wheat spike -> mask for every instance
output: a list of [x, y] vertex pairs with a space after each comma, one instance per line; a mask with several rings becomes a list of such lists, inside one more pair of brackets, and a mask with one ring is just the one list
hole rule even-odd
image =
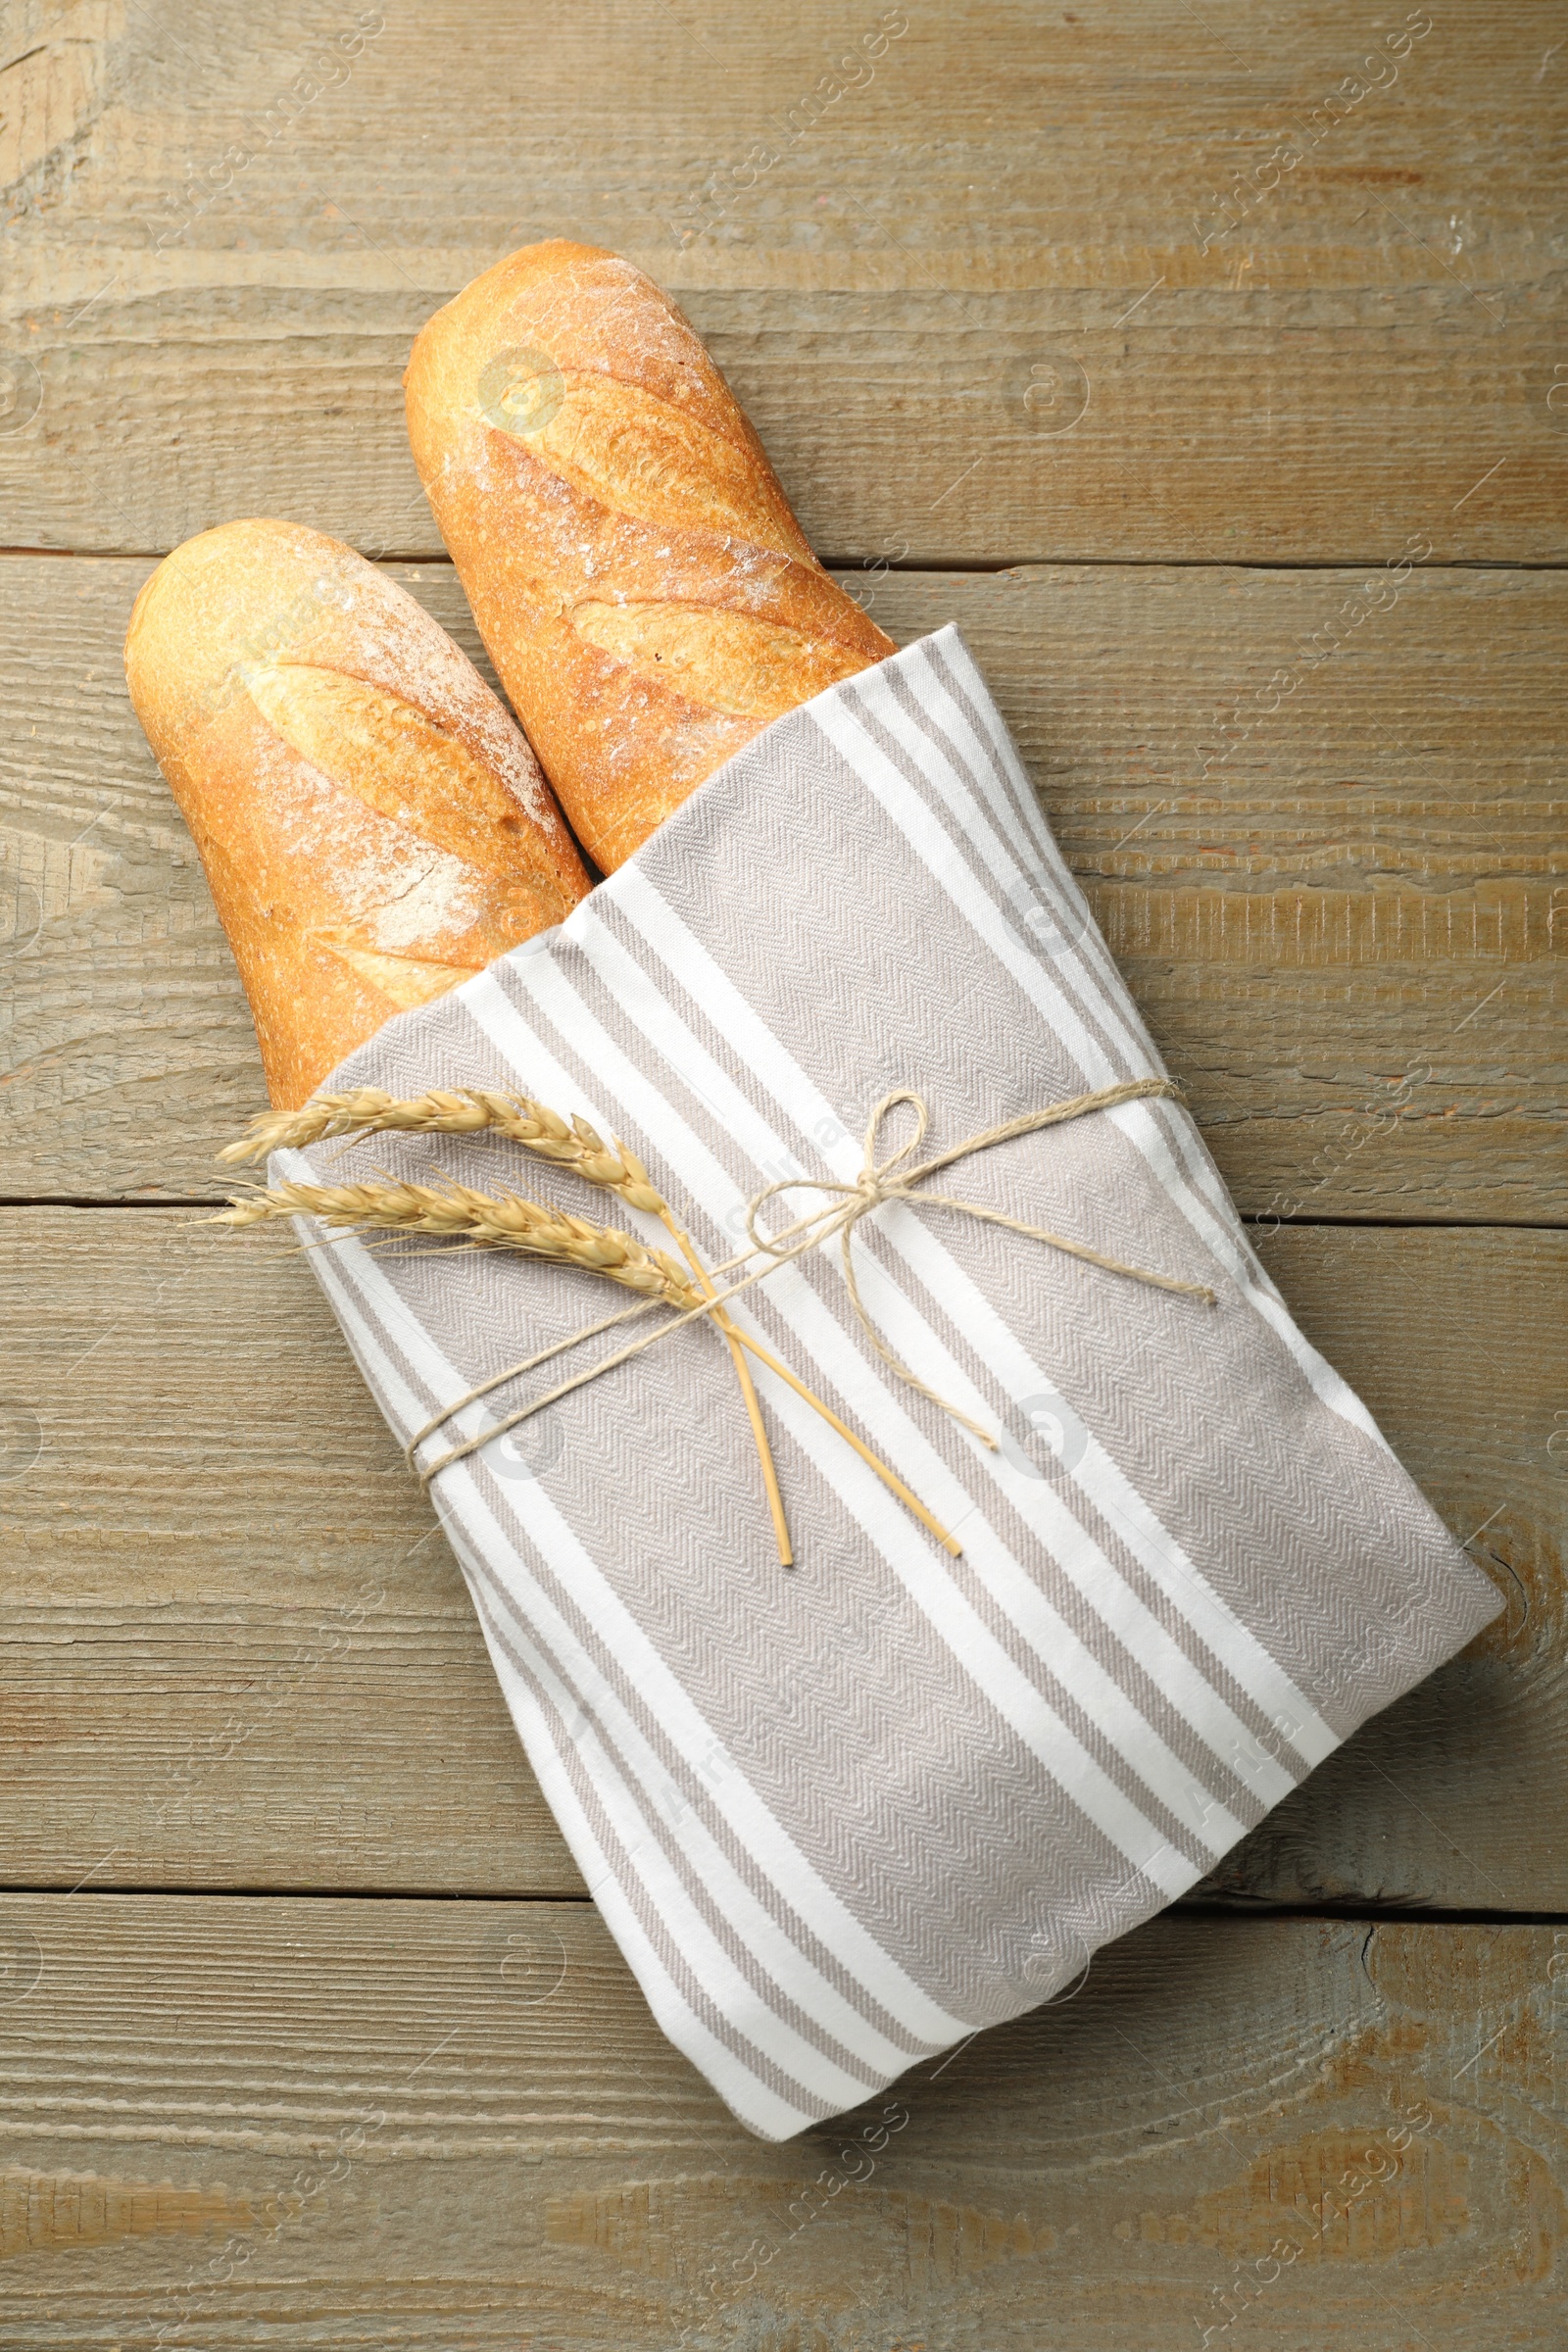
[[621, 1144], [607, 1145], [588, 1121], [578, 1115], [569, 1121], [535, 1100], [475, 1089], [432, 1093], [401, 1101], [377, 1089], [365, 1088], [335, 1095], [318, 1095], [297, 1111], [267, 1112], [253, 1119], [245, 1136], [218, 1153], [221, 1162], [234, 1165], [263, 1157], [275, 1149], [300, 1148], [318, 1141], [382, 1132], [472, 1134], [490, 1131], [619, 1197], [628, 1205], [663, 1216], [667, 1207], [638, 1156]]
[[[619, 1140], [608, 1145], [587, 1119], [575, 1114], [569, 1121], [537, 1100], [473, 1088], [429, 1092], [417, 1098], [398, 1099], [378, 1089], [367, 1088], [318, 1096], [298, 1110], [263, 1113], [252, 1120], [245, 1136], [219, 1152], [220, 1160], [233, 1165], [264, 1157], [272, 1150], [303, 1147], [319, 1141], [383, 1132], [472, 1134], [490, 1132], [619, 1198], [626, 1205], [658, 1216], [680, 1250], [693, 1277], [711, 1298], [711, 1284], [692, 1246], [638, 1156]], [[794, 1557], [781, 1493], [755, 1383], [730, 1316], [720, 1308], [713, 1317], [728, 1347], [757, 1449], [781, 1562], [792, 1566]], [[257, 1221], [230, 1215], [228, 1223]]]
[[440, 1186], [381, 1182], [331, 1187], [284, 1182], [234, 1200], [228, 1208], [207, 1222], [236, 1229], [295, 1215], [309, 1215], [336, 1230], [396, 1233], [462, 1240], [473, 1247], [506, 1249], [552, 1262], [581, 1267], [685, 1311], [702, 1305], [704, 1294], [671, 1255], [647, 1247], [630, 1234], [559, 1211], [514, 1194], [492, 1196], [449, 1180]]
[[[618, 1173], [612, 1188], [629, 1200], [631, 1186], [648, 1193], [692, 1268], [689, 1277], [668, 1253], [649, 1249], [627, 1233], [571, 1216], [514, 1195], [492, 1197], [448, 1179], [442, 1187], [388, 1183], [329, 1187], [292, 1183], [257, 1188], [206, 1222], [236, 1229], [304, 1213], [338, 1229], [458, 1238], [472, 1247], [509, 1249], [540, 1259], [583, 1267], [686, 1314], [709, 1305], [735, 1361], [760, 1459], [782, 1563], [789, 1567], [793, 1556], [775, 1470], [743, 1349], [757, 1355], [837, 1431], [956, 1557], [961, 1547], [889, 1467], [786, 1365], [738, 1328], [713, 1298], [711, 1280], [634, 1154], [621, 1148], [612, 1156], [585, 1120], [574, 1127], [548, 1112], [540, 1130], [577, 1171], [613, 1156]], [[306, 1111], [321, 1121], [303, 1140], [319, 1140], [339, 1118], [361, 1126], [368, 1101], [381, 1126], [414, 1126], [413, 1112], [464, 1120], [469, 1130], [500, 1125], [488, 1106], [499, 1103], [510, 1119], [517, 1109], [500, 1098], [430, 1096], [407, 1104], [366, 1089], [353, 1097], [319, 1098]], [[281, 1113], [253, 1121], [252, 1138], [244, 1148], [230, 1147], [229, 1156], [299, 1141], [300, 1113]], [[449, 1451], [435, 1470], [475, 1450], [487, 1439], [474, 1439]], [[586, 1180], [611, 1186], [608, 1170]], [[270, 1129], [272, 1141], [260, 1143], [256, 1130]]]
[[220, 1162], [235, 1165], [263, 1158], [274, 1149], [295, 1148], [356, 1132], [368, 1133], [388, 1130], [465, 1132], [490, 1125], [488, 1109], [456, 1094], [433, 1093], [401, 1102], [380, 1089], [363, 1088], [339, 1094], [318, 1095], [299, 1109], [264, 1112], [252, 1118], [243, 1137], [223, 1148], [217, 1155]]

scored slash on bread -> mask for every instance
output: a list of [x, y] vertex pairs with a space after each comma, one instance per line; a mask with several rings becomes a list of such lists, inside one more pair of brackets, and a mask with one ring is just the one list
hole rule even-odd
[[124, 650], [129, 696], [195, 839], [251, 1004], [272, 1103], [293, 1107], [391, 1014], [430, 1001], [565, 914], [586, 893], [589, 881], [540, 768], [520, 731], [461, 651], [402, 587], [340, 542], [286, 522], [247, 519], [199, 535], [167, 558], [136, 598]]
[[896, 649], [812, 556], [752, 427], [691, 326], [649, 277], [613, 254], [558, 239], [517, 252], [473, 281], [419, 333], [405, 379], [411, 441], [426, 491], [481, 631], [527, 737], [443, 631], [386, 573], [325, 535], [278, 520], [239, 520], [197, 536], [166, 559], [135, 600], [124, 652], [131, 700], [194, 837], [252, 1006], [272, 1104], [293, 1108], [391, 1015], [425, 1004], [570, 912], [590, 885], [551, 785], [584, 847], [607, 872], [620, 863], [715, 769], [772, 720]]
[[626, 261], [592, 247], [555, 239], [517, 252], [474, 280], [420, 331], [405, 378], [410, 437], [421, 478], [496, 668], [581, 843], [607, 872], [617, 865], [713, 770], [772, 719], [896, 649], [814, 560], [752, 427], [693, 329], [654, 283]]

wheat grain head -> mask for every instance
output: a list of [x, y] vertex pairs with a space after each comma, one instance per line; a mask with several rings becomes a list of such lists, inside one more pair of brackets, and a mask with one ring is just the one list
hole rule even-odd
[[227, 1165], [254, 1161], [278, 1149], [299, 1148], [322, 1140], [382, 1132], [473, 1134], [492, 1132], [615, 1195], [628, 1205], [663, 1217], [668, 1211], [640, 1158], [621, 1143], [607, 1144], [587, 1120], [577, 1115], [568, 1120], [535, 1100], [477, 1089], [433, 1092], [401, 1101], [377, 1089], [367, 1088], [334, 1095], [318, 1095], [297, 1111], [267, 1112], [253, 1119], [244, 1137], [223, 1149], [217, 1156]]
[[501, 1249], [596, 1273], [685, 1311], [702, 1305], [705, 1296], [671, 1255], [649, 1248], [629, 1233], [583, 1219], [513, 1194], [492, 1196], [449, 1180], [438, 1186], [387, 1183], [323, 1186], [290, 1183], [262, 1188], [233, 1200], [225, 1210], [204, 1222], [235, 1229], [298, 1215], [312, 1216], [332, 1229], [462, 1240], [471, 1247]]

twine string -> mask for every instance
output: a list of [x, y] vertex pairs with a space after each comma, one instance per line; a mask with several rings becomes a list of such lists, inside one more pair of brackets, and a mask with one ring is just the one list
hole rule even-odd
[[[1117, 1275], [1214, 1303], [1214, 1293], [1206, 1286], [1180, 1280], [1106, 1255], [1048, 1229], [951, 1195], [917, 1190], [926, 1178], [971, 1154], [1043, 1128], [1151, 1096], [1173, 1096], [1179, 1091], [1170, 1080], [1138, 1080], [1086, 1094], [977, 1133], [913, 1167], [900, 1168], [925, 1138], [930, 1116], [923, 1099], [908, 1089], [891, 1090], [875, 1106], [866, 1126], [862, 1168], [851, 1184], [808, 1177], [783, 1179], [759, 1192], [747, 1208], [747, 1234], [755, 1250], [772, 1255], [782, 1241], [796, 1235], [804, 1237], [798, 1247], [814, 1247], [838, 1235], [845, 1285], [859, 1324], [876, 1351], [902, 1381], [954, 1417], [992, 1451], [999, 1446], [995, 1435], [929, 1385], [886, 1344], [863, 1303], [853, 1264], [852, 1235], [860, 1218], [891, 1202], [947, 1209], [1039, 1242]], [[759, 1234], [756, 1217], [768, 1200], [801, 1189], [836, 1196], [840, 1203], [814, 1211], [770, 1241]], [[914, 1134], [881, 1161], [876, 1155], [884, 1122], [903, 1103], [915, 1112]]]
[[[1054, 1232], [951, 1194], [919, 1190], [925, 1179], [971, 1155], [1039, 1130], [1144, 1099], [1178, 1096], [1179, 1088], [1169, 1079], [1139, 1079], [1093, 1091], [986, 1129], [912, 1166], [904, 1165], [923, 1141], [929, 1124], [928, 1106], [912, 1089], [893, 1089], [872, 1109], [865, 1132], [862, 1167], [852, 1182], [807, 1176], [770, 1182], [750, 1199], [744, 1214], [749, 1248], [709, 1270], [717, 1277], [752, 1268], [691, 1308], [674, 1313], [652, 1332], [629, 1342], [433, 1461], [418, 1473], [422, 1484], [562, 1398], [672, 1336], [686, 1325], [714, 1315], [733, 1299], [793, 1259], [838, 1237], [844, 1281], [857, 1319], [879, 1356], [903, 1382], [950, 1414], [991, 1450], [998, 1449], [995, 1436], [928, 1384], [885, 1343], [862, 1300], [852, 1253], [853, 1231], [861, 1218], [890, 1203], [954, 1212], [1040, 1243], [1117, 1276], [1214, 1305], [1215, 1294], [1209, 1287], [1119, 1260]], [[498, 1387], [656, 1304], [653, 1299], [616, 1316], [590, 1324], [457, 1397], [414, 1436], [405, 1449], [412, 1468], [419, 1446], [460, 1412]], [[759, 1219], [768, 1201], [801, 1189], [828, 1197], [827, 1202], [770, 1236], [760, 1231]], [[892, 1112], [906, 1103], [915, 1111], [914, 1133], [878, 1160], [883, 1126]]]

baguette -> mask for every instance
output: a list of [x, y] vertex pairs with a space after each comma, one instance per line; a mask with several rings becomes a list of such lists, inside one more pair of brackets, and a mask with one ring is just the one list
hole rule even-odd
[[495, 666], [578, 838], [605, 871], [618, 865], [712, 770], [776, 716], [896, 649], [813, 559], [750, 424], [691, 326], [651, 280], [627, 262], [596, 248], [556, 239], [515, 253], [474, 280], [418, 334], [404, 381], [415, 461]]
[[204, 532], [171, 554], [139, 592], [124, 644], [129, 697], [195, 840], [252, 1008], [272, 1104], [292, 1109], [389, 1016], [439, 996], [525, 938], [562, 919], [588, 890], [588, 879], [537, 763], [514, 723], [462, 653], [406, 591], [339, 541], [286, 522], [248, 519]]

